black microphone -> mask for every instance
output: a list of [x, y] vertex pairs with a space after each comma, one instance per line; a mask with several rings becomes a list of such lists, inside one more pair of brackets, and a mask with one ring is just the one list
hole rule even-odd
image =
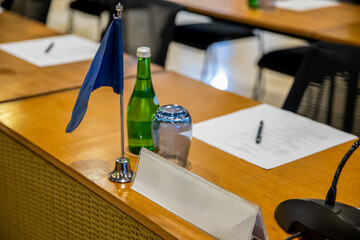
[[310, 240], [323, 240], [327, 239], [336, 240], [349, 240], [360, 239], [360, 211], [359, 209], [343, 203], [335, 202], [337, 189], [336, 188], [339, 177], [342, 170], [347, 161], [352, 154], [360, 145], [360, 137], [350, 148], [341, 161], [335, 173], [332, 184], [326, 196], [326, 200], [314, 199], [293, 199], [287, 200], [281, 203], [276, 207], [274, 215], [277, 222], [282, 229], [288, 233], [301, 233], [302, 236]]
[[335, 173], [332, 184], [328, 192], [326, 197], [325, 204], [332, 206], [334, 206], [336, 197], [337, 188], [337, 183], [341, 172], [344, 166], [349, 158], [355, 150], [359, 147], [360, 143], [360, 138], [356, 141], [355, 141], [351, 147], [345, 155], [339, 165]]

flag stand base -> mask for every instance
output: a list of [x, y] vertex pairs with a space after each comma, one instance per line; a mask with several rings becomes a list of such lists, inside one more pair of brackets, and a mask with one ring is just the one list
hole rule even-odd
[[113, 171], [108, 174], [108, 179], [113, 182], [122, 183], [127, 183], [133, 181], [133, 179], [134, 175], [132, 169], [131, 171], [130, 163], [129, 159], [124, 157], [120, 157], [116, 159], [115, 167], [114, 171]]

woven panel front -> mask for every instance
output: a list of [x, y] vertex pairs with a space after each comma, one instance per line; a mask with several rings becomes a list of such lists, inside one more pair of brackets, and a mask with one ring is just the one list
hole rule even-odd
[[54, 166], [44, 159], [7, 136], [0, 131], [0, 240], [31, 240], [44, 239], [49, 240], [62, 239], [66, 240], [73, 239], [93, 239], [100, 240], [129, 239], [162, 239], [144, 226], [90, 190], [68, 175]]

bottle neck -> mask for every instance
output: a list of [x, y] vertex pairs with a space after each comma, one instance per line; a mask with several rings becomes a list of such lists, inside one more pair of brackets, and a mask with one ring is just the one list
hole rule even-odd
[[147, 92], [153, 92], [152, 85], [150, 67], [150, 58], [140, 58], [139, 56], [138, 61], [137, 72], [137, 76], [134, 91]]
[[151, 80], [150, 62], [150, 58], [143, 58], [139, 57], [138, 59], [137, 70], [137, 80]]

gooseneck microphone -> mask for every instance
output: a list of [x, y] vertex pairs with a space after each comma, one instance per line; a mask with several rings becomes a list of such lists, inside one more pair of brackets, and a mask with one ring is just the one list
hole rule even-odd
[[332, 184], [326, 196], [326, 200], [314, 199], [292, 199], [284, 201], [277, 206], [274, 213], [275, 219], [281, 228], [288, 233], [298, 233], [292, 236], [296, 237], [300, 235], [309, 240], [323, 240], [327, 239], [336, 240], [349, 240], [360, 239], [360, 211], [359, 209], [343, 203], [335, 202], [337, 189], [336, 188], [339, 177], [342, 170], [347, 161], [352, 154], [360, 145], [360, 138], [354, 142], [341, 161], [335, 173]]
[[360, 143], [360, 138], [356, 141], [355, 141], [351, 147], [345, 155], [341, 161], [335, 173], [332, 184], [328, 192], [326, 197], [325, 204], [332, 206], [334, 206], [336, 197], [337, 188], [337, 183], [341, 172], [344, 166], [349, 158], [355, 150], [359, 147]]

